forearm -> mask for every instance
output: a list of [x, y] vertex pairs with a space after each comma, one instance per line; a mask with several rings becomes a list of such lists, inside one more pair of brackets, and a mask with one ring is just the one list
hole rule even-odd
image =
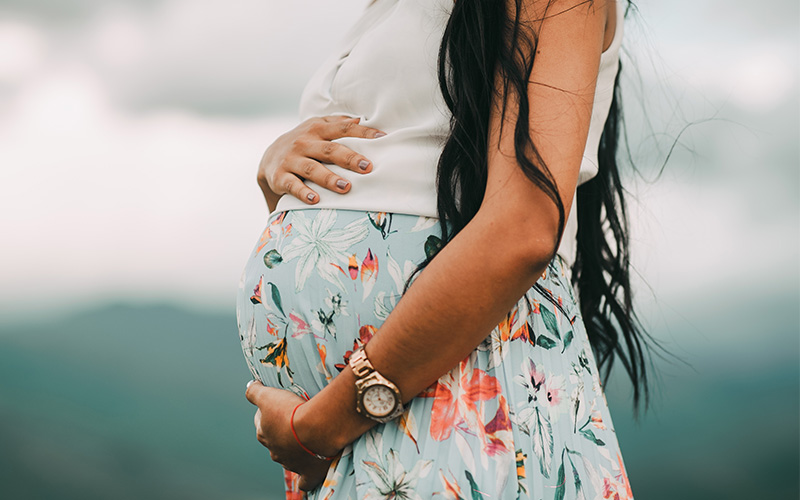
[[[476, 347], [506, 315], [545, 270], [548, 258], [531, 256], [533, 234], [525, 234], [526, 225], [514, 222], [515, 218], [507, 213], [500, 216], [496, 210], [479, 213], [432, 261], [419, 275], [366, 347], [367, 355], [376, 369], [399, 387], [406, 403], [454, 367]], [[347, 366], [331, 383], [307, 403], [302, 415], [304, 428], [310, 432], [304, 437], [322, 452], [330, 453], [354, 440], [373, 426], [374, 422], [359, 415], [355, 410], [355, 376]]]
[[407, 402], [459, 363], [490, 333], [545, 270], [548, 261], [533, 262], [526, 239], [532, 237], [514, 230], [513, 224], [499, 216], [487, 212], [476, 216], [440, 253], [419, 276], [366, 349], [369, 357], [376, 369], [398, 385]]
[[[517, 97], [499, 84], [497, 101], [492, 107], [489, 123], [488, 171], [483, 204], [475, 217], [423, 270], [366, 347], [367, 355], [377, 370], [398, 386], [407, 402], [465, 358], [507, 314], [544, 271], [557, 243], [559, 212], [543, 186], [544, 182], [532, 182], [517, 162], [516, 123]], [[606, 11], [585, 3], [578, 3], [547, 20], [547, 29], [538, 29], [537, 60], [528, 90], [532, 143], [536, 145], [538, 164], [546, 167], [563, 203], [561, 216], [565, 217], [570, 211], [588, 134], [602, 46]], [[374, 424], [355, 412], [355, 377], [348, 367], [304, 407], [303, 428], [311, 446], [322, 453], [331, 453], [360, 436]], [[542, 18], [535, 8], [522, 10], [523, 22], [537, 22]], [[547, 4], [530, 1], [525, 6], [546, 8]]]

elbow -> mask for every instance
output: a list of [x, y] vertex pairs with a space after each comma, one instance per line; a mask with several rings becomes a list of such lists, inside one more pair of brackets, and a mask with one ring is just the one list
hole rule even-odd
[[520, 214], [507, 220], [525, 221], [514, 228], [509, 228], [512, 234], [516, 235], [520, 261], [528, 272], [534, 279], [538, 279], [555, 256], [559, 245], [559, 238], [558, 217], [549, 217], [541, 213], [537, 216], [533, 216], [529, 213], [525, 215]]
[[495, 248], [504, 248], [504, 253], [509, 263], [535, 281], [540, 277], [556, 254], [558, 243], [558, 226], [557, 221], [551, 224], [539, 218], [534, 218], [529, 215], [525, 216], [507, 214], [494, 218], [491, 234], [504, 236], [499, 238], [495, 237], [492, 244]]
[[497, 197], [490, 203], [486, 203], [477, 213], [484, 222], [486, 233], [493, 235], [491, 244], [496, 248], [504, 248], [504, 253], [512, 264], [535, 281], [540, 277], [555, 256], [559, 242], [559, 218], [558, 211], [542, 204], [518, 203], [511, 196], [504, 199]]
[[558, 241], [556, 233], [552, 236], [539, 233], [525, 233], [535, 235], [528, 238], [526, 244], [523, 248], [523, 261], [530, 275], [536, 279], [540, 277], [556, 254]]

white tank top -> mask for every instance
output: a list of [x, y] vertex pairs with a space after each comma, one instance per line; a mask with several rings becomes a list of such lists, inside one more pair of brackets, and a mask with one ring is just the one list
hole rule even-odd
[[[300, 120], [323, 115], [361, 116], [360, 123], [387, 132], [386, 136], [375, 139], [345, 137], [335, 141], [363, 155], [374, 163], [369, 174], [359, 174], [335, 165], [325, 166], [352, 183], [350, 191], [344, 194], [335, 193], [306, 180], [306, 184], [320, 194], [318, 204], [309, 205], [289, 195], [281, 196], [275, 211], [315, 208], [326, 208], [389, 212], [437, 217], [436, 173], [438, 160], [449, 129], [450, 113], [445, 104], [438, 85], [437, 64], [438, 50], [454, 0], [377, 0], [371, 4], [309, 81], [301, 97]], [[589, 132], [578, 181], [579, 186], [596, 175], [599, 142], [611, 103], [623, 30], [624, 9], [618, 5], [615, 35], [610, 47], [602, 53]], [[576, 210], [573, 205], [558, 252], [570, 265], [574, 260], [577, 225]]]

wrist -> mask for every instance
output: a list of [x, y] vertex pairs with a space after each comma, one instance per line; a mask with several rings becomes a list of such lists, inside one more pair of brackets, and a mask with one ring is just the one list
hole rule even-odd
[[338, 442], [331, 433], [336, 429], [324, 425], [317, 419], [319, 412], [313, 409], [313, 405], [309, 401], [299, 406], [296, 411], [294, 416], [293, 423], [294, 430], [296, 437], [303, 446], [315, 454], [321, 455], [327, 457], [332, 457], [338, 454], [343, 447], [339, 447]]
[[304, 445], [316, 453], [327, 456], [335, 455], [371, 428], [378, 423], [363, 416], [356, 411], [356, 399], [355, 376], [350, 368], [346, 367], [331, 383], [297, 410], [294, 422], [295, 428], [299, 438]]
[[[299, 436], [294, 423], [297, 411], [302, 407], [304, 403], [300, 403], [295, 406], [292, 412], [290, 419], [290, 425], [293, 436], [298, 445], [307, 453], [320, 460], [325, 460], [329, 461], [334, 459], [339, 453], [332, 453], [329, 455], [324, 455], [310, 449], [304, 444], [302, 439]], [[307, 436], [304, 440], [308, 441]]]
[[402, 398], [402, 394], [397, 386], [375, 369], [367, 355], [364, 347], [355, 351], [350, 357], [349, 364], [357, 379], [356, 384], [357, 412], [379, 423], [385, 423], [398, 417], [404, 410]]

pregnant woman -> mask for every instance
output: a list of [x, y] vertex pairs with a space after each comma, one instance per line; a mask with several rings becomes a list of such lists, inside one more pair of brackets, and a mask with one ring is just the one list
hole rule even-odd
[[242, 346], [253, 377], [245, 395], [258, 407], [255, 418], [258, 439], [286, 470], [287, 497], [322, 499], [631, 499], [632, 493], [601, 384], [599, 369], [620, 360], [633, 381], [635, 406], [647, 391], [644, 367], [645, 336], [636, 326], [631, 308], [624, 206], [615, 157], [618, 116], [617, 80], [625, 5], [616, 1], [536, 0], [374, 0], [307, 86], [299, 106], [303, 122], [267, 149], [258, 173], [271, 213], [242, 276], [237, 307]]

